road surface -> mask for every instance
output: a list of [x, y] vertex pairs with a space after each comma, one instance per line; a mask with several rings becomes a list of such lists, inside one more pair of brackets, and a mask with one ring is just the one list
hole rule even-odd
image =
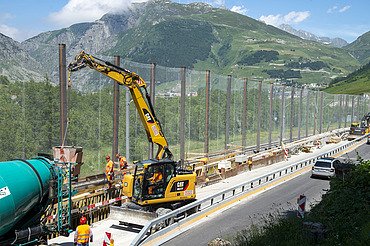
[[[206, 246], [208, 242], [217, 237], [232, 237], [235, 233], [244, 229], [253, 224], [260, 225], [265, 218], [271, 213], [275, 216], [284, 215], [291, 213], [295, 213], [297, 206], [296, 202], [300, 194], [304, 194], [307, 198], [306, 209], [309, 210], [311, 206], [320, 201], [322, 196], [330, 187], [329, 180], [321, 179], [314, 179], [310, 178], [310, 172], [308, 172], [265, 192], [250, 200], [241, 203], [234, 207], [220, 213], [209, 216], [206, 221], [204, 221], [193, 228], [163, 244], [163, 245], [168, 246], [174, 245], [179, 246], [193, 245]], [[356, 160], [358, 155], [366, 160], [370, 160], [370, 145], [364, 144], [356, 149], [342, 156], [342, 158]]]

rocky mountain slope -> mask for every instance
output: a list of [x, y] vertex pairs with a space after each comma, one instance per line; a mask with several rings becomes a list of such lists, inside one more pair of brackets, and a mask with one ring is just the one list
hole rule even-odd
[[370, 31], [365, 33], [359, 37], [353, 42], [350, 44], [344, 47], [344, 49], [348, 50], [351, 54], [363, 64], [370, 62]]
[[[57, 82], [58, 64], [58, 43], [65, 43], [67, 48], [67, 62], [71, 61], [74, 56], [82, 50], [104, 59], [113, 61], [113, 55], [119, 55], [124, 59], [142, 63], [149, 63], [154, 62], [159, 65], [170, 67], [179, 67], [184, 66], [200, 70], [208, 69], [217, 74], [232, 74], [238, 77], [253, 77], [279, 79], [293, 79], [301, 83], [307, 83], [328, 82], [333, 77], [345, 75], [359, 67], [359, 62], [345, 50], [302, 39], [279, 29], [248, 17], [223, 9], [218, 9], [203, 3], [181, 4], [163, 0], [154, 0], [143, 3], [133, 4], [130, 9], [120, 13], [106, 14], [99, 20], [89, 23], [79, 23], [63, 29], [42, 33], [21, 43], [21, 48], [25, 51], [42, 65], [39, 71], [48, 73], [54, 82]], [[89, 75], [79, 78], [81, 90], [88, 84], [94, 84], [90, 77], [97, 74], [89, 71]]]
[[316, 35], [309, 32], [303, 30], [299, 30], [295, 29], [289, 25], [285, 24], [281, 24], [283, 25], [279, 25], [279, 28], [287, 32], [299, 37], [303, 39], [314, 41], [340, 48], [345, 46], [348, 45], [347, 41], [341, 38], [336, 38], [322, 37], [316, 36]]
[[0, 33], [0, 75], [4, 75], [12, 79], [24, 81], [32, 79], [37, 80], [42, 79], [44, 73], [43, 72], [42, 65], [29, 55], [27, 51], [23, 50], [20, 44], [12, 39]]

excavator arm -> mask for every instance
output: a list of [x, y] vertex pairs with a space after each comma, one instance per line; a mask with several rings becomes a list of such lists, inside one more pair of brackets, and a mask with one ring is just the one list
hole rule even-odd
[[168, 143], [164, 135], [159, 121], [156, 117], [146, 86], [146, 82], [137, 74], [126, 69], [115, 65], [107, 61], [104, 61], [82, 51], [75, 57], [75, 60], [68, 65], [68, 69], [69, 73], [68, 77], [70, 80], [70, 74], [83, 68], [88, 67], [97, 71], [112, 79], [121, 85], [128, 87], [147, 135], [149, 141], [158, 145], [156, 157], [158, 160], [166, 158], [172, 159], [172, 154], [168, 147]]

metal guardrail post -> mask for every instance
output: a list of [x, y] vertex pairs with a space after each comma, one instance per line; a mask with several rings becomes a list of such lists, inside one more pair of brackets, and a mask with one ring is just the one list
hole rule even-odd
[[247, 96], [248, 80], [246, 77], [243, 82], [243, 109], [242, 126], [242, 145], [244, 149], [247, 145], [247, 143], [246, 139], [247, 139], [246, 135], [248, 124], [247, 107]]
[[269, 107], [269, 124], [268, 141], [268, 147], [270, 150], [272, 143], [272, 138], [273, 120], [273, 94], [274, 87], [273, 83], [270, 83]]
[[294, 118], [294, 100], [295, 88], [296, 87], [292, 86], [291, 91], [291, 105], [290, 120], [290, 124], [289, 141], [292, 142], [293, 142], [293, 134]]
[[209, 150], [209, 125], [210, 115], [209, 117], [210, 109], [210, 70], [206, 70], [206, 77], [205, 96], [205, 124], [204, 143], [204, 152], [208, 158]]
[[66, 145], [66, 139], [65, 141], [67, 122], [67, 95], [66, 90], [67, 86], [66, 79], [66, 45], [64, 44], [59, 44], [59, 75], [60, 97], [60, 145]]
[[257, 130], [256, 147], [257, 151], [260, 151], [260, 147], [261, 141], [260, 137], [261, 129], [261, 109], [262, 91], [262, 81], [259, 81], [258, 86], [258, 100], [257, 117]]
[[180, 143], [180, 160], [182, 166], [184, 164], [185, 156], [185, 122], [186, 116], [185, 111], [185, 107], [186, 87], [186, 68], [182, 67], [180, 71], [181, 87], [180, 107], [179, 125]]
[[[150, 68], [150, 94], [151, 102], [154, 108], [155, 108], [155, 89], [156, 71], [156, 65], [155, 63], [151, 63]], [[149, 145], [149, 159], [153, 158], [154, 154], [154, 146], [152, 142], [150, 142]]]
[[320, 102], [319, 111], [320, 109], [319, 114], [319, 134], [323, 133], [322, 132], [323, 120], [323, 99], [324, 95], [322, 91], [320, 93]]
[[301, 130], [302, 114], [302, 108], [303, 104], [302, 106], [303, 100], [303, 92], [304, 88], [302, 87], [300, 91], [299, 105], [298, 120], [298, 140], [302, 139], [301, 138]]
[[229, 149], [228, 148], [229, 140], [230, 119], [231, 100], [231, 86], [232, 76], [230, 75], [229, 74], [227, 78], [227, 82], [226, 105], [226, 109], [225, 116], [226, 114], [225, 125], [225, 150]]
[[[119, 91], [120, 91], [118, 83], [114, 82], [113, 85], [113, 132], [112, 151], [112, 159], [113, 161], [117, 161], [116, 155], [118, 152], [118, 141], [119, 135], [118, 137], [119, 121], [119, 102], [120, 98]], [[116, 66], [120, 66], [120, 56], [115, 56], [114, 59], [114, 63]]]

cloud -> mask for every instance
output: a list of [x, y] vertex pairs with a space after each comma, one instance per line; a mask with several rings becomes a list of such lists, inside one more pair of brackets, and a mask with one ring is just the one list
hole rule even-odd
[[350, 9], [351, 6], [347, 5], [346, 6], [339, 8], [341, 7], [335, 6], [334, 6], [328, 9], [327, 12], [327, 13], [331, 14], [332, 13], [341, 13], [347, 11], [349, 9]]
[[341, 13], [347, 11], [351, 6], [347, 5], [348, 6], [345, 6], [338, 11]]
[[68, 26], [75, 23], [83, 22], [87, 22], [94, 21], [100, 18], [105, 14], [109, 12], [118, 12], [126, 9], [134, 2], [144, 2], [147, 0], [69, 0], [67, 4], [60, 10], [56, 12], [51, 13], [48, 18], [52, 22], [58, 26]]
[[333, 13], [339, 8], [336, 6], [334, 6], [330, 8], [327, 10], [327, 13]]
[[301, 12], [292, 11], [285, 15], [277, 14], [279, 15], [270, 15], [266, 16], [262, 15], [259, 19], [259, 20], [264, 22], [267, 24], [275, 26], [278, 26], [282, 24], [296, 24], [301, 22], [308, 18], [310, 16], [310, 12], [309, 11], [305, 11]]
[[246, 14], [248, 10], [242, 5], [243, 6], [234, 6], [229, 10], [243, 15], [247, 15]]
[[1, 33], [16, 40], [18, 36], [20, 33], [18, 29], [4, 24], [0, 24], [0, 33]]
[[9, 13], [0, 13], [0, 20], [1, 22], [4, 21], [11, 19], [13, 19], [15, 16], [13, 14]]

